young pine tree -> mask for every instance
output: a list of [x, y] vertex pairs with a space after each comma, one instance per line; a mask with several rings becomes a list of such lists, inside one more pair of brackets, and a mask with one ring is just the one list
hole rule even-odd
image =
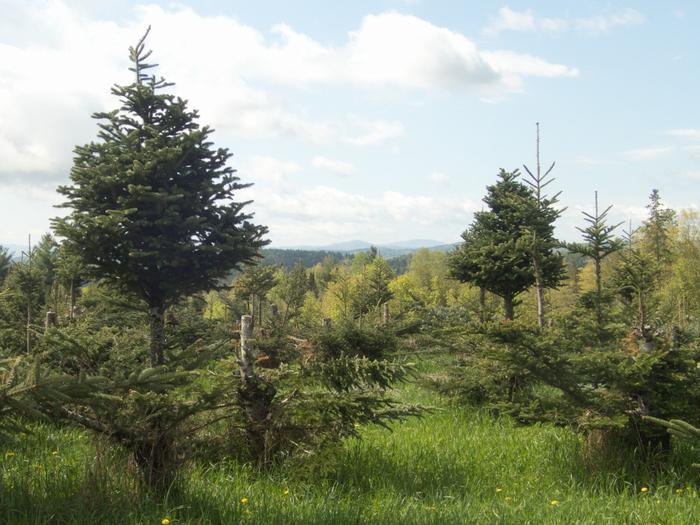
[[532, 264], [535, 281], [538, 327], [543, 328], [545, 324], [545, 306], [544, 289], [558, 287], [564, 277], [565, 269], [563, 263], [563, 257], [554, 250], [561, 244], [554, 238], [554, 224], [564, 210], [553, 208], [557, 203], [560, 192], [549, 198], [543, 194], [544, 188], [556, 179], [548, 178], [555, 165], [554, 161], [543, 174], [541, 167], [540, 158], [540, 137], [539, 121], [536, 125], [537, 130], [536, 165], [534, 172], [524, 165], [528, 178], [524, 179], [526, 184], [533, 190], [541, 211], [540, 217], [541, 224], [539, 228], [528, 229], [526, 240], [532, 259]]
[[589, 257], [593, 260], [595, 273], [595, 303], [596, 321], [599, 335], [602, 331], [603, 320], [602, 303], [602, 288], [601, 269], [602, 261], [611, 254], [621, 249], [623, 245], [622, 241], [614, 237], [613, 233], [622, 223], [611, 225], [607, 223], [607, 217], [612, 205], [600, 213], [598, 205], [598, 192], [595, 191], [595, 209], [594, 214], [583, 212], [586, 221], [589, 225], [585, 228], [576, 227], [583, 235], [585, 243], [570, 243], [566, 245], [570, 251]]
[[103, 279], [138, 297], [147, 305], [150, 322], [150, 353], [153, 366], [164, 364], [164, 311], [182, 296], [219, 286], [222, 278], [241, 263], [251, 261], [265, 243], [262, 239], [267, 229], [249, 222], [252, 216], [243, 212], [246, 202], [236, 199], [239, 190], [249, 186], [241, 183], [227, 163], [231, 155], [226, 149], [213, 147], [210, 140], [211, 128], [197, 124], [198, 112], [189, 109], [186, 101], [163, 90], [173, 85], [146, 72], [157, 65], [146, 63], [152, 51], [145, 51], [145, 35], [130, 51], [134, 81], [126, 86], [115, 86], [111, 91], [119, 100], [119, 107], [113, 111], [93, 114], [99, 123], [98, 140], [76, 147], [70, 185], [57, 190], [68, 200], [60, 206], [73, 210], [64, 218], [54, 219], [54, 229], [82, 259], [93, 277]]

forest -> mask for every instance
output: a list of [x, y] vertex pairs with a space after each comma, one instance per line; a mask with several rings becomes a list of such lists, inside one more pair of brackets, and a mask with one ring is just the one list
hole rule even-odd
[[129, 51], [134, 82], [112, 88], [114, 111], [93, 114], [98, 130], [93, 142], [76, 146], [69, 184], [58, 187], [64, 213], [52, 220], [52, 230], [19, 254], [0, 247], [0, 523], [150, 523], [162, 525], [220, 523], [419, 523], [698, 523], [700, 500], [697, 495], [700, 427], [700, 212], [666, 207], [662, 189], [650, 188], [644, 222], [617, 224], [609, 218], [615, 196], [591, 191], [589, 208], [580, 216], [579, 241], [563, 242], [554, 233], [562, 214], [554, 163], [536, 164], [497, 170], [482, 195], [484, 205], [450, 251], [424, 249], [392, 259], [376, 248], [349, 254], [266, 249], [274, 233], [258, 223], [226, 149], [215, 147], [215, 134], [153, 68], [145, 36]]

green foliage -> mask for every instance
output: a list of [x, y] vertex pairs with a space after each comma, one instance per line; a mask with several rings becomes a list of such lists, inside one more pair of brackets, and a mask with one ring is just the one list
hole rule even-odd
[[147, 303], [153, 313], [152, 342], [153, 365], [162, 364], [162, 316], [165, 308], [183, 296], [218, 287], [232, 269], [252, 260], [265, 242], [261, 240], [267, 229], [248, 222], [252, 216], [241, 211], [247, 203], [234, 200], [244, 187], [227, 163], [231, 155], [226, 149], [211, 147], [209, 126], [199, 127], [197, 112], [188, 109], [186, 101], [161, 91], [172, 85], [145, 72], [155, 65], [145, 63], [151, 53], [145, 51], [144, 37], [129, 53], [136, 81], [126, 86], [115, 86], [111, 92], [119, 99], [120, 107], [114, 111], [94, 114], [99, 123], [98, 141], [76, 147], [71, 176], [72, 185], [59, 187], [59, 192], [68, 199], [62, 206], [72, 210], [66, 217], [54, 219], [54, 229], [83, 261], [93, 277], [104, 279]]
[[669, 447], [662, 434], [642, 422], [642, 417], [649, 414], [666, 417], [676, 414], [692, 414], [693, 419], [700, 419], [700, 390], [696, 383], [700, 376], [696, 363], [700, 358], [698, 344], [687, 338], [657, 338], [653, 347], [638, 344], [636, 338], [629, 339], [626, 346], [614, 341], [606, 345], [587, 346], [568, 330], [551, 330], [546, 333], [517, 324], [492, 325], [485, 336], [472, 341], [472, 349], [465, 358], [465, 363], [479, 371], [463, 377], [462, 391], [471, 399], [480, 401], [498, 412], [511, 414], [523, 422], [547, 420], [587, 430], [596, 429], [620, 430], [620, 439], [630, 446], [652, 451], [657, 447]]
[[246, 441], [253, 458], [259, 466], [268, 466], [281, 457], [287, 457], [292, 461], [323, 461], [328, 451], [335, 449], [344, 437], [357, 437], [359, 425], [372, 424], [387, 427], [392, 422], [420, 414], [423, 410], [417, 406], [398, 402], [387, 393], [393, 386], [406, 380], [413, 371], [413, 365], [398, 362], [381, 354], [391, 351], [396, 337], [385, 331], [360, 329], [353, 323], [335, 329], [320, 332], [310, 341], [286, 338], [280, 331], [273, 340], [255, 339], [256, 366], [241, 376], [237, 386], [239, 411], [236, 419], [244, 434], [239, 438]]
[[511, 173], [501, 170], [497, 184], [487, 187], [488, 194], [484, 199], [490, 210], [475, 213], [474, 223], [462, 235], [464, 243], [451, 254], [450, 261], [451, 276], [485, 289], [503, 298], [506, 319], [513, 319], [513, 304], [515, 297], [534, 284], [536, 280], [533, 270], [533, 254], [536, 255], [544, 284], [555, 287], [561, 279], [563, 271], [561, 255], [554, 251], [553, 224], [560, 213], [551, 206], [549, 200], [543, 207], [529, 188], [518, 180], [519, 174], [517, 170]]
[[9, 272], [12, 262], [12, 256], [7, 247], [0, 246], [0, 286], [1, 286]]
[[381, 328], [360, 328], [352, 323], [341, 323], [337, 329], [328, 331], [321, 331], [317, 333], [313, 340], [316, 351], [320, 359], [335, 359], [343, 356], [379, 359], [394, 352], [397, 347], [397, 338], [391, 331]]

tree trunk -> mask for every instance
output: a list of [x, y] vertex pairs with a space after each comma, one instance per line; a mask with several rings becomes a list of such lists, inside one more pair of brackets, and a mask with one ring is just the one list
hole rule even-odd
[[601, 334], [603, 321], [602, 316], [602, 304], [601, 306], [602, 298], [601, 271], [601, 259], [595, 259], [595, 271], [596, 293], [596, 303], [595, 307], [596, 311], [596, 317], [597, 327], [599, 335]]
[[645, 342], [649, 342], [650, 339], [646, 329], [646, 309], [644, 293], [640, 289], [638, 293], [639, 323], [639, 331], [640, 335]]
[[31, 299], [28, 299], [27, 304], [27, 314], [26, 318], [27, 322], [26, 327], [26, 348], [27, 354], [31, 354], [31, 346], [32, 342], [31, 335], [32, 313], [31, 304]]
[[69, 300], [69, 321], [73, 321], [74, 317], [75, 303], [76, 297], [75, 293], [74, 278], [71, 277], [70, 281]]
[[272, 402], [276, 394], [276, 390], [272, 383], [258, 376], [255, 372], [253, 349], [249, 343], [253, 333], [252, 320], [250, 316], [242, 316], [241, 321], [239, 365], [240, 369], [241, 382], [238, 392], [238, 402], [246, 417], [246, 435], [251, 454], [260, 466], [264, 466], [269, 460], [268, 433], [271, 422], [269, 418], [272, 407]]
[[[536, 236], [533, 236], [533, 243], [531, 249], [531, 253], [535, 283], [537, 310], [538, 328], [543, 329], [545, 325], [544, 302], [544, 289], [542, 281], [542, 269]], [[538, 188], [538, 201], [540, 200], [539, 191], [539, 185]], [[539, 175], [539, 160], [538, 162], [538, 177]]]
[[164, 320], [165, 305], [161, 301], [160, 303], [152, 304], [149, 309], [150, 348], [151, 360], [152, 366], [158, 366], [164, 364], [164, 345], [165, 341]]
[[483, 325], [486, 321], [486, 289], [483, 287], [479, 287], [479, 303], [480, 321]]
[[514, 317], [514, 311], [513, 296], [503, 296], [504, 304], [504, 319], [507, 321], [512, 321]]
[[538, 325], [540, 329], [544, 328], [545, 324], [544, 301], [544, 289], [542, 283], [542, 274], [539, 260], [536, 254], [533, 257], [533, 263], [535, 282], [535, 286], [537, 305], [537, 313]]

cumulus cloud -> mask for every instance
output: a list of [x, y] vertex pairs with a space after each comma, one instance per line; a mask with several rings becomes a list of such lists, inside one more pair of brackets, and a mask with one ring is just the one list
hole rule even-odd
[[355, 174], [356, 170], [354, 166], [349, 163], [320, 156], [317, 156], [312, 159], [312, 166], [324, 171], [328, 171], [339, 175], [348, 176]]
[[273, 157], [265, 156], [254, 156], [249, 161], [244, 164], [240, 175], [243, 182], [252, 181], [274, 187], [276, 187], [287, 181], [290, 175], [296, 174], [301, 171], [301, 167], [297, 163], [290, 161], [283, 161]]
[[517, 11], [506, 6], [499, 9], [496, 16], [492, 16], [489, 23], [481, 32], [488, 36], [495, 36], [504, 31], [522, 31], [556, 33], [572, 30], [577, 30], [593, 34], [607, 33], [615, 27], [641, 24], [645, 22], [645, 16], [631, 7], [615, 13], [587, 17], [569, 18], [559, 18], [539, 17], [534, 14], [532, 10]]
[[316, 242], [327, 242], [329, 238], [342, 238], [359, 237], [379, 239], [388, 235], [395, 238], [397, 230], [428, 235], [437, 232], [453, 231], [456, 235], [469, 221], [476, 206], [471, 200], [454, 197], [415, 195], [390, 190], [374, 196], [369, 196], [342, 190], [328, 186], [319, 186], [282, 193], [265, 191], [262, 187], [255, 186], [251, 190], [256, 205], [257, 217], [269, 226], [273, 243], [282, 238], [285, 244], [294, 244]]
[[[326, 45], [284, 24], [275, 25], [270, 32], [263, 32], [228, 15], [205, 16], [188, 7], [174, 5], [167, 8], [152, 4], [137, 6], [118, 20], [101, 20], [60, 0], [45, 2], [27, 2], [8, 7], [0, 21], [0, 135], [1, 173], [63, 179], [70, 164], [71, 146], [94, 138], [95, 126], [88, 115], [115, 105], [107, 89], [115, 82], [130, 83], [125, 48], [137, 39], [149, 23], [154, 27], [148, 42], [164, 76], [177, 82], [176, 91], [187, 95], [206, 121], [223, 133], [243, 137], [292, 137], [323, 144], [349, 134], [338, 130], [347, 122], [323, 122], [303, 107], [290, 108], [291, 104], [277, 88], [322, 85], [414, 89], [481, 90], [485, 92], [518, 91], [525, 77], [574, 76], [576, 69], [512, 51], [482, 51], [466, 36], [417, 17], [392, 12], [368, 16], [337, 46]], [[354, 145], [373, 145], [401, 135], [403, 129], [399, 123], [378, 121], [369, 124], [365, 133], [346, 139]]]

